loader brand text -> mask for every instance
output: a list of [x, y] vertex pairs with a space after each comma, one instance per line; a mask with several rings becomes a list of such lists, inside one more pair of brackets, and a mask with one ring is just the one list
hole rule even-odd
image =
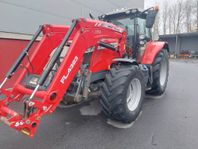
[[64, 84], [66, 79], [67, 79], [69, 75], [73, 69], [76, 64], [77, 60], [78, 62], [78, 58], [79, 57], [75, 56], [67, 71], [67, 74], [62, 77], [60, 81], [63, 85]]
[[102, 27], [110, 29], [118, 32], [121, 33], [123, 32], [122, 29], [118, 28], [107, 23], [99, 23], [101, 22], [95, 24], [96, 27]]

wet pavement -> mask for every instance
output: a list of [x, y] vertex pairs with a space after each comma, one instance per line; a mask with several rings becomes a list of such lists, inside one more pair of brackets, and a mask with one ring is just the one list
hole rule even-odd
[[92, 102], [83, 106], [67, 109], [57, 109], [56, 112], [51, 115], [45, 117], [42, 122], [34, 139], [31, 139], [15, 131], [10, 129], [0, 122], [0, 149], [18, 149], [22, 148], [29, 149], [196, 149], [198, 145], [198, 95], [197, 97], [198, 89], [198, 61], [192, 61], [189, 62], [172, 60], [170, 64], [170, 74], [168, 86], [166, 93], [161, 97], [146, 97], [142, 113], [135, 123], [128, 125], [119, 124], [105, 118], [103, 114], [101, 114], [101, 108], [97, 99]]

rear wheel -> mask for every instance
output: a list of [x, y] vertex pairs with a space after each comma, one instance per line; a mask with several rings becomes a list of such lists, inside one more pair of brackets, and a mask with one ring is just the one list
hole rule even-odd
[[119, 68], [112, 68], [109, 74], [106, 75], [106, 78], [104, 83], [101, 89], [101, 102], [103, 109], [104, 114], [108, 117], [114, 120], [116, 120], [125, 123], [130, 123], [136, 119], [139, 114], [140, 113], [143, 101], [145, 90], [144, 78], [142, 73], [138, 66], [134, 66], [129, 65], [131, 66], [122, 66]]
[[154, 95], [162, 95], [164, 93], [167, 86], [168, 79], [169, 73], [169, 63], [168, 54], [167, 50], [163, 49], [165, 50], [160, 51], [156, 57], [152, 65], [153, 67], [153, 83], [151, 87], [151, 90], [147, 91], [147, 94]]

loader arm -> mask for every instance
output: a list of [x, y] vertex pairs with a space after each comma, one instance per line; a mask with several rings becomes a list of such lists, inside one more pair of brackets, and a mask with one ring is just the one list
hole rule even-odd
[[[75, 76], [80, 72], [81, 67], [86, 50], [94, 46], [96, 51], [100, 45], [109, 50], [113, 50], [121, 57], [125, 54], [125, 49], [126, 33], [124, 29], [115, 26], [115, 25], [101, 21], [84, 19], [78, 19], [73, 21], [71, 27], [63, 26], [43, 25], [38, 33], [38, 34], [42, 31], [43, 35], [42, 39], [37, 47], [31, 56], [30, 62], [25, 63], [26, 69], [24, 69], [18, 77], [17, 81], [10, 90], [3, 88], [4, 84], [12, 77], [19, 66], [22, 63], [25, 56], [28, 52], [31, 46], [31, 44], [25, 49], [15, 64], [8, 73], [0, 87], [0, 93], [5, 97], [0, 100], [0, 120], [2, 121], [10, 127], [19, 131], [31, 137], [35, 135], [36, 131], [43, 116], [53, 112], [59, 104]], [[67, 45], [66, 55], [65, 54], [61, 63], [50, 82], [51, 83], [45, 89], [44, 85], [48, 78], [57, 61], [65, 49]], [[38, 79], [33, 89], [25, 85], [27, 76], [37, 76]], [[12, 104], [20, 104], [24, 105], [23, 112], [18, 112], [11, 107]], [[107, 39], [114, 39], [118, 42], [116, 48], [104, 42]], [[31, 41], [33, 43], [37, 36]], [[27, 70], [31, 70], [28, 73]], [[34, 71], [32, 68], [33, 65]]]

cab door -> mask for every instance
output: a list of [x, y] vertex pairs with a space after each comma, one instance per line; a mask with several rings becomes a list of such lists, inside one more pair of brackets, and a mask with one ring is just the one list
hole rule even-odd
[[136, 44], [138, 44], [137, 49], [137, 61], [141, 61], [141, 57], [142, 57], [146, 48], [146, 44], [150, 41], [152, 40], [152, 36], [151, 29], [147, 28], [146, 25], [146, 19], [138, 18], [137, 19], [137, 36], [138, 40]]

